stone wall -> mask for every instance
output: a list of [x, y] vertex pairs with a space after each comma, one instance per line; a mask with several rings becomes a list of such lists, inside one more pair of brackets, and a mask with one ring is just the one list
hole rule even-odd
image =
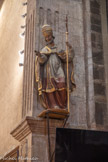
[[66, 14], [68, 14], [69, 22], [69, 41], [73, 48], [75, 52], [74, 65], [75, 80], [77, 87], [75, 91], [70, 95], [70, 115], [69, 122], [72, 127], [93, 127], [90, 125], [95, 124], [95, 119], [97, 124], [104, 124], [105, 120], [105, 115], [107, 110], [106, 105], [106, 90], [105, 83], [103, 51], [102, 38], [101, 23], [100, 6], [100, 2], [95, 0], [87, 1], [83, 0], [75, 1], [52, 1], [51, 0], [45, 1], [33, 1], [35, 0], [30, 1], [28, 0], [27, 22], [26, 27], [26, 32], [25, 55], [24, 78], [23, 113], [23, 117], [28, 114], [36, 117], [43, 109], [41, 105], [40, 105], [36, 82], [35, 81], [34, 69], [35, 55], [34, 50], [40, 51], [45, 44], [41, 31], [42, 25], [46, 23], [50, 24], [53, 28], [54, 31], [55, 41], [59, 49], [65, 49], [65, 22]]
[[[69, 121], [71, 126], [73, 126], [78, 127], [76, 126], [86, 127], [87, 120], [86, 115], [86, 94], [85, 75], [86, 77], [85, 70], [85, 64], [84, 41], [84, 37], [83, 32], [84, 34], [83, 9], [83, 3], [81, 0], [75, 1], [76, 0], [69, 1], [71, 0], [65, 1], [66, 0], [60, 1], [53, 1], [49, 0], [45, 1], [42, 0], [36, 1], [36, 9], [34, 4], [34, 6], [33, 7], [33, 2], [35, 5], [35, 1], [31, 0], [33, 1], [28, 1], [28, 8], [27, 23], [27, 27], [26, 31], [29, 32], [31, 31], [31, 35], [33, 31], [35, 33], [35, 44], [33, 45], [34, 49], [35, 50], [40, 51], [41, 49], [45, 44], [44, 39], [42, 35], [41, 30], [42, 25], [46, 23], [51, 24], [52, 27], [54, 31], [55, 41], [55, 42], [60, 50], [63, 49], [65, 50], [65, 35], [66, 29], [65, 24], [66, 14], [68, 14], [69, 24], [68, 22], [69, 30], [69, 41], [75, 51], [74, 66], [75, 79], [77, 87], [75, 91], [71, 94], [70, 99], [70, 117]], [[34, 55], [32, 50], [31, 53], [30, 52], [26, 50], [25, 54], [25, 58], [29, 58], [25, 60], [25, 65], [27, 68], [25, 68], [25, 77], [27, 78], [25, 82], [25, 90], [24, 95], [25, 97], [24, 102], [27, 103], [23, 105], [23, 110], [25, 113], [24, 115], [28, 114], [32, 114], [33, 116], [37, 117], [39, 113], [43, 110], [42, 106], [40, 105], [39, 98], [37, 90], [37, 86], [35, 80], [34, 71], [34, 67], [33, 63], [35, 62], [35, 57], [33, 59], [33, 55], [35, 56], [35, 52]], [[34, 8], [36, 12], [36, 18], [34, 15], [34, 22], [35, 26], [33, 29], [32, 25], [28, 31], [28, 25], [32, 20], [30, 15], [32, 15]], [[26, 47], [30, 46], [30, 43], [34, 38], [30, 39], [30, 37], [26, 39]], [[30, 69], [31, 70], [33, 75], [31, 76], [32, 78], [30, 79], [29, 71]], [[29, 33], [28, 33], [26, 37], [30, 36]], [[33, 81], [32, 86], [31, 83], [31, 79]], [[31, 85], [31, 86], [31, 89], [28, 85]], [[33, 83], [34, 85], [34, 91], [33, 88]], [[31, 101], [31, 107], [30, 104], [30, 99]], [[32, 63], [29, 61], [32, 60]], [[28, 100], [25, 99], [28, 97]], [[32, 97], [32, 93], [33, 91], [33, 95]]]
[[100, 1], [98, 0], [92, 0], [90, 1], [91, 15], [91, 34], [92, 50], [93, 66], [93, 70], [94, 88], [95, 106], [95, 116], [96, 124], [99, 125], [105, 125], [106, 121], [107, 109], [106, 96], [106, 92], [105, 75], [104, 58], [103, 48], [102, 35], [102, 29], [101, 18]]

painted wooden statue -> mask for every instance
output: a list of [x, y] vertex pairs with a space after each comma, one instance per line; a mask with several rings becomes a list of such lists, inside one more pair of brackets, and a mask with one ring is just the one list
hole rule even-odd
[[[58, 51], [58, 49], [54, 42], [53, 30], [52, 29], [50, 25], [44, 25], [42, 28], [42, 32], [44, 37], [45, 37], [46, 46], [39, 52], [36, 52], [35, 72], [36, 76], [36, 82], [38, 82], [38, 90], [40, 98], [41, 103], [44, 108], [49, 109], [66, 109], [67, 105], [67, 84], [66, 69], [65, 65], [67, 60], [66, 51], [60, 50], [62, 51]], [[69, 82], [70, 86], [69, 90], [73, 91], [73, 89], [75, 86], [74, 80], [73, 77], [73, 70], [71, 65], [72, 65], [74, 54], [74, 52], [71, 46], [67, 41], [66, 44], [68, 48], [68, 57], [69, 67], [71, 70], [71, 75], [67, 76], [69, 77]]]

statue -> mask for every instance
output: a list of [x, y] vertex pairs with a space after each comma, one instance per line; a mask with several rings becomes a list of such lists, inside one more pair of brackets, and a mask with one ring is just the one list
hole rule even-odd
[[[62, 50], [60, 51], [58, 51], [58, 49], [54, 42], [53, 30], [52, 29], [50, 25], [44, 25], [42, 28], [42, 32], [44, 37], [45, 37], [46, 46], [39, 52], [36, 52], [35, 72], [36, 76], [36, 82], [38, 82], [38, 90], [40, 98], [41, 103], [44, 108], [49, 109], [66, 109], [67, 105], [67, 94], [66, 73], [63, 65], [67, 64], [66, 63], [66, 52]], [[69, 53], [68, 58], [68, 62], [72, 64], [73, 59], [74, 55], [74, 52], [70, 44], [67, 41], [68, 51]], [[73, 77], [73, 70], [71, 65], [70, 67], [71, 71], [71, 75], [69, 75], [70, 87], [70, 89], [72, 92], [75, 85]]]

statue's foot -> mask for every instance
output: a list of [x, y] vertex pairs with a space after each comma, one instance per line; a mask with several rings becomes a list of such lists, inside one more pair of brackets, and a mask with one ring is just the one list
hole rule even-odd
[[60, 109], [60, 107], [56, 105], [55, 107], [54, 105], [54, 109]]
[[66, 107], [60, 107], [57, 105], [52, 108], [54, 109], [59, 109], [66, 110]]

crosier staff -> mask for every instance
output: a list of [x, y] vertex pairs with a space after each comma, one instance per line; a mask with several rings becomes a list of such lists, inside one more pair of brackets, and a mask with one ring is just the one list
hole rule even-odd
[[69, 63], [67, 62], [69, 62], [69, 58], [68, 45], [68, 17], [66, 14], [66, 57], [67, 67], [66, 65], [67, 71], [67, 104], [68, 112], [70, 112], [69, 98], [69, 70], [68, 72], [69, 67]]

